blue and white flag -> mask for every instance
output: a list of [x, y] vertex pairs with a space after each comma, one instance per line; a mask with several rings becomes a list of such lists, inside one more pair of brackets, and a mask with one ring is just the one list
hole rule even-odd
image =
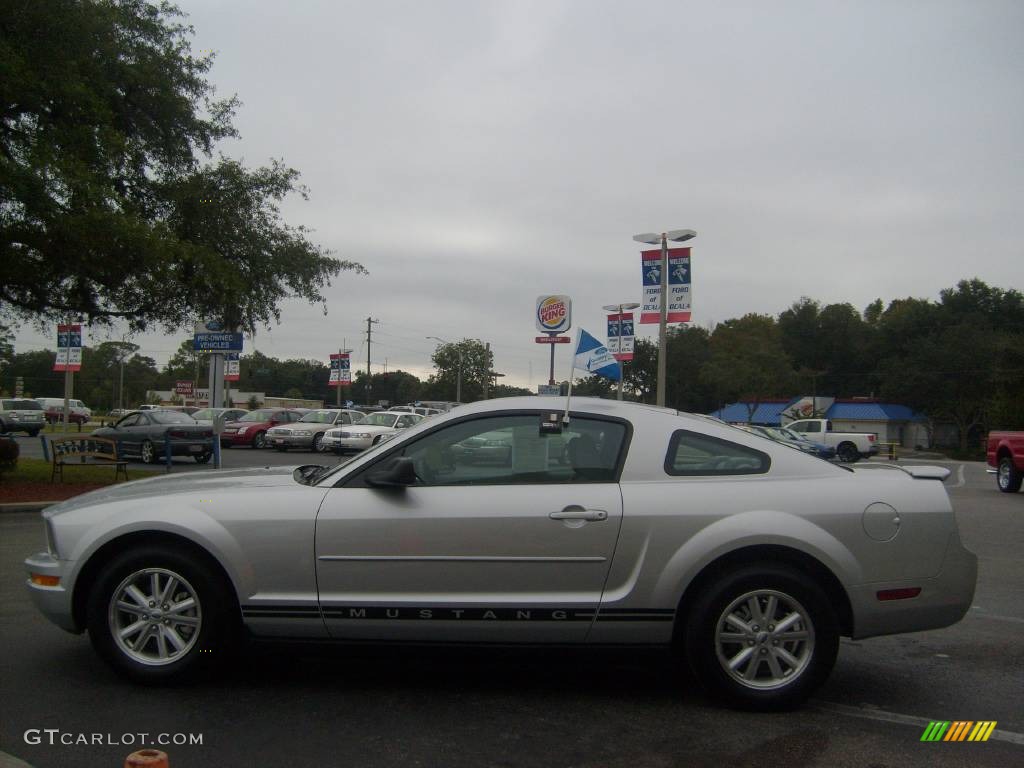
[[576, 348], [573, 367], [597, 375], [616, 381], [620, 380], [622, 376], [621, 367], [611, 352], [594, 337], [581, 328]]

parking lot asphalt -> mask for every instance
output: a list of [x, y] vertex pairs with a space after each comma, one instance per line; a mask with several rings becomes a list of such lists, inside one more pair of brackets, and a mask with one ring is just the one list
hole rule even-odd
[[[36, 612], [24, 591], [21, 560], [44, 545], [37, 513], [0, 515], [0, 749], [37, 766], [120, 766], [127, 754], [145, 745], [137, 734], [201, 736], [202, 744], [161, 746], [175, 768], [224, 766], [334, 765], [357, 766], [617, 766], [664, 768], [670, 766], [1004, 766], [1024, 764], [1024, 533], [1024, 494], [1000, 494], [980, 463], [950, 463], [949, 489], [965, 545], [980, 556], [975, 604], [962, 622], [944, 630], [842, 643], [835, 672], [807, 706], [795, 712], [769, 715], [734, 712], [711, 705], [690, 678], [661, 654], [618, 651], [395, 648], [260, 645], [246, 652], [225, 676], [186, 686], [151, 688], [124, 683], [98, 660], [86, 638], [63, 633]], [[930, 720], [997, 720], [996, 734], [986, 743], [921, 743], [922, 732]], [[301, 463], [313, 455], [240, 450], [238, 461]]]

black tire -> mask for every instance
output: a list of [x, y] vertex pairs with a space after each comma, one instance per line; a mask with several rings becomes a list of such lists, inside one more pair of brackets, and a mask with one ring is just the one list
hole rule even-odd
[[[804, 572], [768, 562], [745, 566], [723, 575], [704, 588], [686, 616], [680, 619], [686, 622], [681, 633], [686, 657], [694, 674], [712, 697], [729, 706], [745, 710], [774, 711], [790, 709], [803, 703], [827, 677], [834, 665], [838, 650], [839, 631], [836, 616], [825, 593]], [[753, 596], [760, 611], [768, 611], [772, 596], [776, 601], [772, 615], [755, 615], [748, 607]], [[748, 633], [726, 620], [726, 616], [734, 617], [747, 615]], [[796, 614], [801, 619], [777, 631], [774, 622]], [[732, 640], [719, 641], [719, 628], [730, 627]], [[727, 671], [729, 661], [737, 664], [735, 671]], [[780, 659], [787, 653], [797, 664]], [[807, 639], [789, 639], [803, 634]]]
[[849, 463], [853, 463], [859, 460], [860, 454], [855, 444], [851, 442], [842, 442], [837, 448], [837, 456], [842, 462]]
[[[172, 546], [146, 543], [116, 556], [101, 572], [90, 593], [87, 609], [87, 627], [92, 644], [102, 659], [121, 674], [137, 682], [152, 684], [180, 681], [226, 665], [239, 636], [237, 605], [230, 586], [219, 572], [204, 558]], [[178, 611], [168, 610], [159, 604], [133, 611], [118, 610], [117, 605], [140, 605], [124, 595], [125, 586], [132, 583], [149, 595], [150, 573], [156, 571], [160, 577], [159, 585], [166, 589], [169, 575], [179, 580], [166, 598], [168, 607], [192, 597], [196, 606]], [[115, 631], [139, 622], [145, 623], [140, 632], [123, 640], [115, 639]], [[165, 634], [172, 632], [183, 646], [179, 651]]]
[[372, 439], [371, 446], [376, 446], [381, 440], [381, 436], [378, 435]]
[[1004, 456], [999, 460], [996, 477], [999, 490], [1006, 493], [1014, 493], [1020, 490], [1024, 477], [1024, 473], [1017, 470], [1011, 456]]
[[312, 451], [319, 453], [324, 452], [323, 439], [323, 433], [318, 433], [314, 438], [312, 446]]
[[255, 434], [253, 438], [252, 444], [253, 448], [261, 449], [266, 447], [266, 434], [263, 430]]
[[140, 447], [140, 458], [143, 463], [148, 464], [153, 464], [156, 460], [156, 454], [154, 446], [152, 442], [148, 440], [144, 440]]
[[212, 453], [203, 453], [205, 454], [196, 455], [193, 457], [197, 464], [204, 464], [209, 463], [212, 457]]

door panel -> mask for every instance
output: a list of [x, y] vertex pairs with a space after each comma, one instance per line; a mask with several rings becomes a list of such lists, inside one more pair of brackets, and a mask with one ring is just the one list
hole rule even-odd
[[[321, 603], [329, 629], [334, 636], [352, 638], [530, 642], [583, 641], [591, 622], [608, 572], [621, 519], [621, 496], [617, 483], [555, 486], [417, 487], [404, 489], [334, 488], [328, 493], [318, 517], [316, 542], [317, 572]], [[566, 519], [553, 519], [566, 511], [597, 511], [589, 521], [572, 514]]]

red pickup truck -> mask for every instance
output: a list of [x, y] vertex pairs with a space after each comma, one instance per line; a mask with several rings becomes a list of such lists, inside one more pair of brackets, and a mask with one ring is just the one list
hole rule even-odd
[[996, 431], [989, 433], [987, 441], [987, 462], [992, 469], [987, 471], [995, 473], [999, 490], [1008, 493], [1017, 492], [1021, 487], [1024, 476], [1024, 432]]

